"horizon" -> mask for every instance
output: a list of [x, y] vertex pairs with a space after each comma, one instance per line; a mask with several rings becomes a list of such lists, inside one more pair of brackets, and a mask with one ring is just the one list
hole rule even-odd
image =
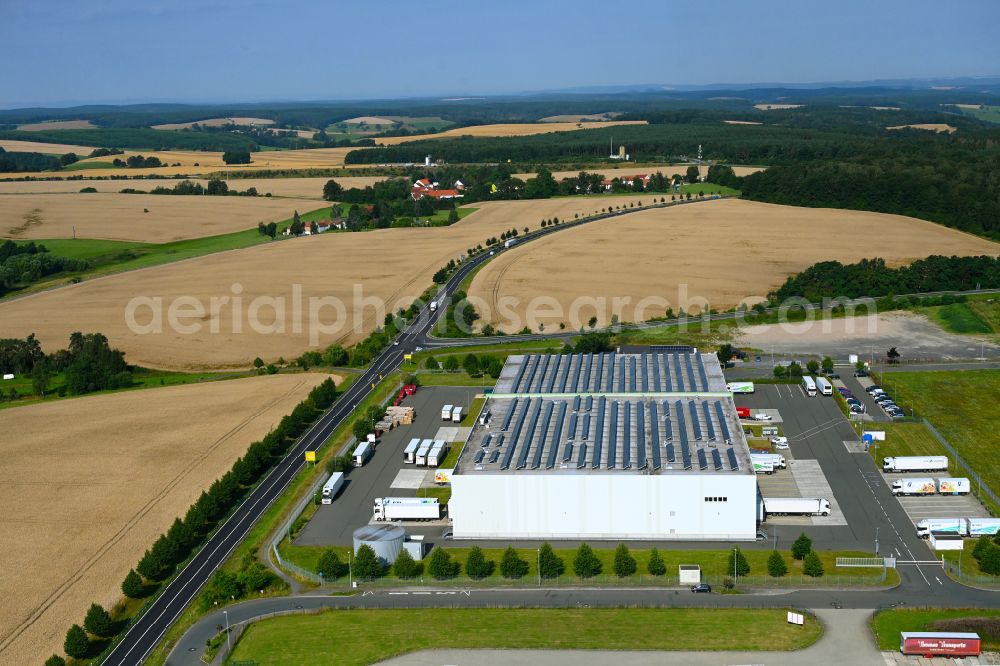
[[[94, 104], [233, 104], [331, 102], [538, 95], [584, 89], [662, 87], [666, 90], [719, 86], [732, 90], [771, 85], [800, 86], [876, 82], [995, 77], [982, 71], [983, 63], [1000, 62], [1000, 45], [991, 33], [1000, 18], [1000, 6], [984, 0], [965, 4], [961, 16], [942, 16], [928, 26], [925, 15], [939, 7], [926, 0], [865, 5], [856, 0], [839, 7], [803, 7], [788, 1], [770, 5], [766, 17], [741, 4], [719, 0], [702, 7], [656, 6], [642, 8], [643, 22], [624, 15], [621, 29], [608, 29], [599, 4], [507, 2], [502, 9], [467, 5], [448, 0], [415, 10], [401, 3], [374, 13], [359, 3], [331, 6], [311, 0], [297, 0], [288, 6], [261, 0], [249, 3], [221, 0], [147, 3], [137, 7], [122, 0], [107, 0], [82, 6], [62, 0], [42, 6], [22, 0], [11, 0], [0, 36], [13, 54], [0, 79], [0, 108], [67, 107]], [[260, 38], [262, 19], [279, 10], [289, 19], [268, 24], [266, 38]], [[129, 38], [156, 46], [147, 53], [133, 46]], [[162, 36], [170, 35], [182, 48], [172, 49]], [[865, 21], [854, 20], [863, 7]]]

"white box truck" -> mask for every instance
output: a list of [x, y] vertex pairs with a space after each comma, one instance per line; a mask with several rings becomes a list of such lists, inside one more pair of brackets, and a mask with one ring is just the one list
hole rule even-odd
[[948, 465], [948, 459], [944, 456], [897, 456], [883, 458], [883, 472], [886, 473], [947, 471]]
[[925, 539], [929, 538], [931, 532], [964, 536], [968, 536], [968, 525], [966, 519], [960, 518], [938, 518], [920, 520], [916, 525], [916, 536]]
[[726, 384], [726, 390], [735, 394], [751, 394], [755, 392], [754, 382], [731, 382]]
[[354, 467], [362, 467], [371, 457], [373, 453], [373, 446], [368, 442], [364, 442], [357, 446], [353, 453]]
[[427, 465], [433, 467], [437, 467], [441, 465], [448, 454], [449, 448], [445, 442], [435, 442], [428, 455]]
[[772, 462], [768, 460], [758, 460], [751, 456], [751, 463], [754, 469], [754, 472], [758, 474], [772, 474], [774, 471], [774, 466]]
[[752, 461], [770, 462], [774, 469], [785, 469], [787, 464], [785, 459], [781, 454], [761, 453], [751, 453], [750, 457]]
[[985, 535], [994, 536], [1000, 531], [1000, 519], [994, 518], [970, 518], [967, 520], [968, 532], [968, 536], [975, 538]]
[[415, 438], [410, 440], [407, 446], [405, 447], [403, 455], [405, 463], [409, 463], [411, 464], [415, 463], [417, 451], [420, 445], [420, 438]]
[[938, 492], [943, 495], [965, 495], [970, 493], [971, 489], [970, 479], [966, 478], [937, 478]]
[[373, 516], [376, 521], [411, 520], [436, 520], [442, 518], [442, 507], [437, 498], [388, 497], [390, 498], [378, 498], [374, 499]]
[[428, 455], [433, 445], [432, 440], [426, 439], [421, 442], [416, 454], [415, 464], [419, 466], [426, 466], [427, 464]]
[[806, 395], [811, 397], [817, 395], [817, 389], [816, 384], [814, 380], [811, 376], [802, 376], [802, 386], [805, 391]]
[[514, 238], [510, 239], [507, 239], [504, 244], [504, 248], [507, 249], [513, 246], [517, 243], [518, 239]]
[[892, 494], [897, 496], [926, 495], [932, 495], [936, 493], [936, 485], [933, 478], [905, 478], [892, 481], [891, 490]]
[[448, 405], [444, 405], [441, 411], [441, 416], [442, 420], [450, 421], [452, 417], [453, 406], [449, 404]]
[[343, 485], [344, 481], [344, 474], [341, 472], [334, 472], [326, 482], [322, 488], [321, 503], [325, 505], [331, 504], [333, 500]]
[[462, 419], [462, 415], [463, 409], [461, 406], [454, 406], [452, 412], [451, 417], [451, 421], [455, 423], [461, 423]]
[[834, 391], [833, 385], [830, 381], [823, 377], [816, 377], [815, 382], [818, 389], [821, 394], [825, 396], [832, 396]]
[[825, 516], [829, 515], [831, 508], [830, 502], [826, 499], [820, 498], [763, 498], [765, 514], [770, 515], [820, 515]]

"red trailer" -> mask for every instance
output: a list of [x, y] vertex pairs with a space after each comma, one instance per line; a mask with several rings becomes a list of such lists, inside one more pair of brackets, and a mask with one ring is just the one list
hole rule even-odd
[[736, 407], [737, 416], [740, 418], [749, 418], [751, 414], [751, 411], [749, 407], [740, 407]]
[[959, 656], [980, 656], [981, 644], [980, 637], [975, 633], [923, 632], [901, 632], [900, 649], [902, 654], [913, 655], [922, 655], [928, 659], [938, 655]]
[[415, 394], [417, 390], [417, 386], [412, 384], [408, 385], [404, 385], [402, 389], [406, 396], [411, 396]]

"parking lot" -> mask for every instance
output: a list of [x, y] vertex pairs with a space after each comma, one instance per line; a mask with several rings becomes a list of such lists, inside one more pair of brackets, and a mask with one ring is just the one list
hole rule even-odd
[[[421, 486], [429, 485], [433, 478], [433, 469], [404, 463], [403, 450], [412, 438], [456, 440], [464, 439], [463, 430], [441, 420], [441, 407], [446, 404], [459, 405], [468, 410], [474, 397], [483, 391], [479, 387], [421, 387], [415, 395], [406, 398], [402, 405], [415, 407], [416, 416], [412, 424], [400, 426], [383, 434], [372, 458], [362, 467], [353, 469], [347, 477], [343, 488], [332, 504], [319, 506], [315, 514], [295, 540], [296, 545], [351, 545], [353, 531], [371, 521], [374, 498], [379, 497], [414, 497]], [[427, 532], [427, 528], [413, 530], [406, 526], [410, 533]], [[441, 529], [438, 525], [436, 532], [440, 534]]]

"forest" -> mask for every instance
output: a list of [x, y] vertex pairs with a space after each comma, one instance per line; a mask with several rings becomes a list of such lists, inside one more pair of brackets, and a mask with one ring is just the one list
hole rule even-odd
[[789, 298], [804, 298], [811, 302], [818, 302], [825, 298], [850, 297], [873, 297], [939, 291], [954, 291], [1000, 287], [1000, 258], [986, 256], [964, 257], [935, 255], [898, 268], [889, 268], [882, 258], [863, 259], [857, 263], [845, 265], [835, 261], [820, 262], [788, 278], [781, 287], [769, 295], [770, 301], [779, 303]]
[[87, 269], [91, 266], [86, 260], [62, 257], [50, 254], [44, 246], [33, 242], [20, 245], [6, 239], [0, 246], [0, 296], [24, 287], [45, 277], [66, 271], [78, 271]]

